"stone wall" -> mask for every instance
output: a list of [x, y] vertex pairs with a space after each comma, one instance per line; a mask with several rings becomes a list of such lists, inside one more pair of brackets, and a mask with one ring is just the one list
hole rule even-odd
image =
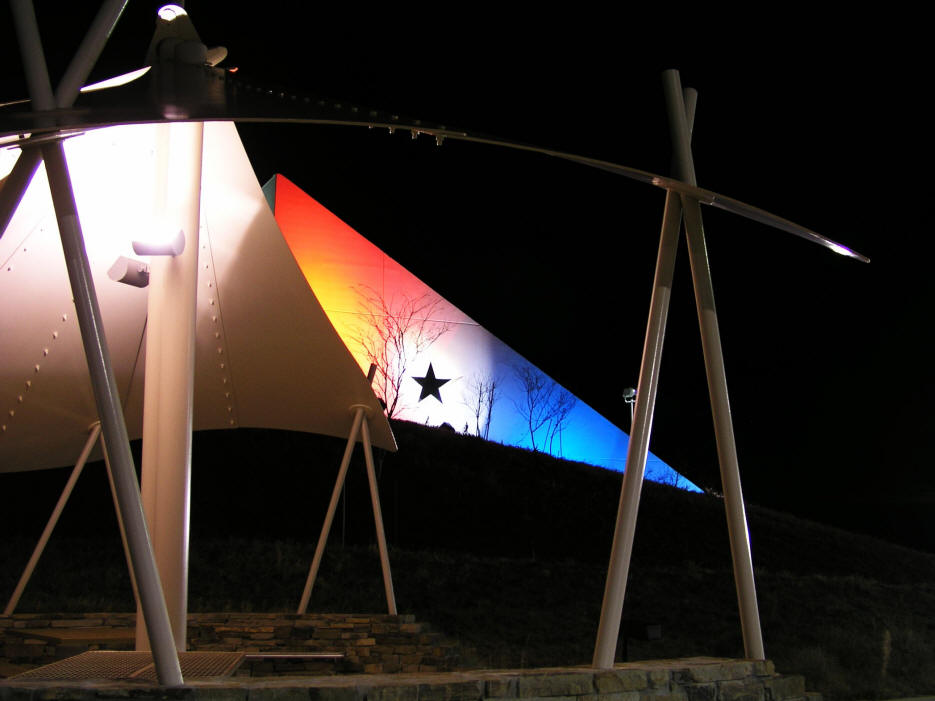
[[[183, 689], [171, 690], [135, 685], [125, 694], [126, 682], [85, 684], [0, 681], [0, 701], [94, 701], [129, 696], [135, 699], [186, 699], [204, 701], [820, 701], [819, 695], [806, 693], [802, 676], [777, 674], [771, 662], [704, 658], [621, 663], [611, 670], [597, 670], [581, 667], [527, 670], [451, 671], [466, 667], [461, 648], [410, 616], [339, 614], [224, 614], [190, 614], [188, 628], [190, 650], [262, 652], [340, 653], [345, 657], [337, 666], [319, 661], [259, 660], [243, 667], [237, 677], [197, 681]], [[0, 620], [0, 653], [9, 661], [34, 667], [91, 649], [133, 649], [135, 614], [22, 614]]]
[[[448, 671], [463, 666], [463, 651], [457, 642], [447, 639], [410, 615], [308, 614], [248, 613], [198, 613], [188, 615], [188, 649], [278, 653], [293, 652], [304, 653], [337, 652], [345, 657], [334, 666], [334, 671], [376, 673]], [[92, 614], [17, 614], [10, 618], [0, 618], [0, 657], [11, 663], [37, 666], [89, 650], [130, 650], [134, 648], [135, 614], [96, 613]], [[271, 662], [257, 662], [245, 668], [255, 674], [276, 673], [323, 672], [321, 662], [279, 661], [280, 670]]]
[[335, 676], [260, 680], [231, 678], [197, 682], [180, 690], [113, 682], [90, 685], [31, 682], [0, 682], [0, 701], [112, 701], [119, 698], [141, 701], [148, 699], [203, 701], [820, 701], [820, 696], [806, 693], [802, 676], [778, 676], [770, 662], [700, 658], [626, 663], [609, 670], [596, 670], [579, 667], [529, 670], [473, 671], [446, 673]]

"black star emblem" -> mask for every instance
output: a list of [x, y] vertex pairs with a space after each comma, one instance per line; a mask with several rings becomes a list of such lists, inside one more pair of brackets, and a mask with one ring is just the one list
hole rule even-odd
[[433, 368], [431, 362], [424, 377], [417, 377], [413, 376], [413, 379], [420, 384], [421, 390], [419, 402], [429, 396], [434, 396], [439, 402], [443, 402], [439, 391], [440, 387], [448, 382], [450, 378], [448, 379], [440, 379], [436, 378]]

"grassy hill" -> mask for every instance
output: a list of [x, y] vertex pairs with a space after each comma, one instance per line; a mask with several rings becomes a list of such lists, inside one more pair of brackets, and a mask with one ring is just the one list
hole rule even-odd
[[[621, 482], [619, 474], [414, 424], [396, 425], [400, 451], [383, 457], [378, 471], [399, 607], [471, 645], [482, 666], [531, 666], [590, 662]], [[748, 512], [766, 649], [781, 671], [805, 673], [811, 688], [841, 699], [904, 696], [935, 691], [935, 556], [817, 524], [751, 505]], [[297, 604], [343, 446], [330, 439], [277, 432], [239, 431], [198, 435], [194, 456], [190, 593], [190, 610], [292, 610]], [[624, 619], [662, 624], [663, 640], [626, 644], [630, 659], [706, 654], [743, 656], [722, 500], [714, 496], [691, 494], [648, 482], [644, 487]], [[103, 470], [90, 466], [20, 606], [20, 610], [131, 610], [132, 604]], [[372, 545], [373, 524], [361, 461], [352, 464], [346, 499], [338, 513], [311, 606], [317, 611], [381, 611], [383, 606], [378, 560]], [[59, 470], [40, 473], [0, 476], [10, 528], [3, 544], [0, 592], [10, 591], [65, 477]], [[28, 502], [8, 495], [35, 494]]]

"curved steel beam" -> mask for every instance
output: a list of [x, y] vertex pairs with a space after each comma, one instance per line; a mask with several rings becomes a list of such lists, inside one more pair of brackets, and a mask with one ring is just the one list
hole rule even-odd
[[283, 123], [337, 125], [411, 131], [413, 135], [426, 134], [441, 143], [445, 138], [502, 147], [549, 156], [605, 171], [687, 196], [698, 201], [797, 236], [864, 263], [870, 259], [848, 247], [796, 223], [744, 202], [676, 179], [604, 160], [452, 128], [374, 110], [368, 110], [338, 101], [319, 99], [246, 81], [219, 67], [157, 64], [137, 79], [119, 86], [81, 95], [77, 108], [48, 110], [40, 112], [22, 111], [19, 103], [9, 103], [6, 108], [0, 106], [0, 140], [7, 144], [23, 143], [18, 135], [98, 128], [117, 125], [182, 121], [231, 121], [251, 123]]

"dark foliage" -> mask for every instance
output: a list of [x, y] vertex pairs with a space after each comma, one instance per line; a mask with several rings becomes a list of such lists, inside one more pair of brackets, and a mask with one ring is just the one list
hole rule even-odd
[[[621, 481], [619, 474], [428, 427], [397, 422], [394, 427], [401, 450], [378, 459], [381, 493], [399, 606], [462, 640], [477, 651], [476, 664], [487, 666], [537, 666], [590, 661]], [[747, 505], [767, 653], [783, 671], [806, 673], [810, 687], [834, 698], [868, 698], [922, 693], [935, 686], [935, 556]], [[194, 454], [190, 594], [190, 610], [293, 610], [298, 600], [343, 449], [342, 441], [298, 434], [241, 430], [197, 435]], [[662, 624], [662, 641], [628, 641], [630, 659], [699, 655], [743, 655], [722, 499], [646, 482], [643, 492], [624, 618]], [[132, 610], [133, 603], [106, 482], [99, 466], [90, 466], [23, 599], [20, 610]], [[381, 611], [383, 604], [371, 509], [360, 456], [350, 468], [346, 499], [338, 513], [312, 600], [314, 611]], [[30, 499], [6, 499], [8, 532], [0, 547], [0, 590], [10, 592], [66, 476], [59, 470], [21, 475], [0, 475], [4, 495], [30, 493]]]

